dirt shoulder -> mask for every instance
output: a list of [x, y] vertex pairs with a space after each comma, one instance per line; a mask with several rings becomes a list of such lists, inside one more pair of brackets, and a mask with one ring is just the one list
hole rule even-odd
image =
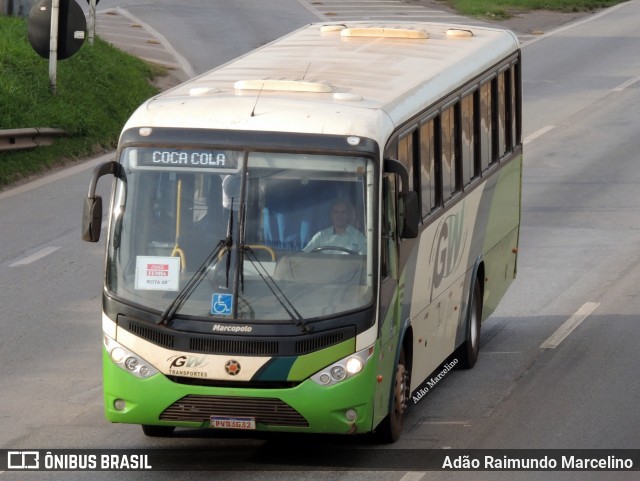
[[[557, 28], [565, 24], [575, 21], [593, 14], [596, 11], [574, 12], [561, 12], [546, 10], [536, 10], [527, 12], [513, 12], [513, 17], [506, 20], [493, 20], [489, 18], [482, 19], [488, 22], [510, 29], [519, 34], [532, 35], [541, 35]], [[458, 14], [455, 10], [451, 8], [447, 2], [443, 0], [404, 0], [408, 3], [419, 5], [431, 9], [444, 11]]]

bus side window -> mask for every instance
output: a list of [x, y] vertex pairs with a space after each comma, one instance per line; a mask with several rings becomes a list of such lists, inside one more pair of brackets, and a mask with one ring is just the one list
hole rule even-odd
[[382, 225], [382, 254], [381, 258], [382, 268], [382, 275], [391, 278], [398, 279], [398, 258], [396, 214], [396, 187], [395, 182], [396, 176], [389, 175], [385, 175], [382, 186], [383, 192]]
[[481, 163], [481, 168], [483, 171], [487, 169], [493, 158], [493, 148], [492, 144], [493, 139], [492, 118], [492, 97], [491, 82], [489, 81], [481, 85], [479, 94], [480, 100], [480, 110], [479, 114], [480, 120], [480, 141]]
[[461, 149], [463, 186], [468, 185], [477, 176], [475, 160], [475, 132], [474, 99], [474, 92], [462, 98], [461, 105]]
[[435, 119], [431, 119], [421, 125], [420, 130], [420, 165], [422, 213], [423, 219], [436, 208], [436, 185], [435, 164], [436, 154], [435, 131]]
[[418, 146], [417, 135], [419, 131], [415, 128], [398, 139], [398, 154], [397, 158], [407, 169], [409, 176], [409, 186], [407, 186], [409, 190], [416, 190], [418, 183], [417, 179], [415, 177], [417, 160], [418, 156], [416, 150]]
[[457, 178], [456, 137], [455, 114], [454, 106], [450, 106], [442, 111], [441, 118], [441, 147], [442, 169], [443, 201], [445, 202], [452, 197], [458, 191]]
[[514, 147], [520, 143], [521, 139], [521, 115], [518, 107], [521, 105], [520, 98], [520, 64], [515, 61], [511, 68], [511, 111], [512, 115], [511, 119], [512, 129], [512, 146]]
[[502, 158], [508, 151], [508, 137], [507, 133], [509, 128], [509, 124], [507, 120], [508, 104], [508, 94], [509, 94], [507, 86], [507, 71], [500, 73], [497, 77], [496, 82], [497, 96], [496, 94], [497, 108], [497, 122], [498, 158]]

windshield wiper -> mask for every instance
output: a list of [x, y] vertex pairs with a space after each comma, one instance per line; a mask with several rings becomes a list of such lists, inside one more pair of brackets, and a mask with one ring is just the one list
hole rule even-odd
[[265, 283], [268, 288], [290, 317], [294, 324], [299, 327], [304, 331], [308, 333], [314, 332], [314, 329], [307, 324], [302, 316], [268, 272], [251, 247], [242, 244], [241, 249], [242, 253], [248, 253], [249, 260], [258, 274]]
[[167, 308], [162, 314], [159, 323], [161, 325], [165, 325], [169, 323], [186, 300], [193, 292], [205, 277], [209, 267], [217, 262], [220, 251], [224, 248], [230, 248], [231, 244], [229, 238], [220, 240], [216, 246], [203, 262], [186, 285], [182, 288], [178, 294]]
[[[180, 291], [176, 297], [162, 314], [159, 323], [161, 325], [166, 325], [172, 320], [176, 313], [205, 277], [210, 266], [217, 263], [219, 254], [223, 248], [227, 250], [226, 277], [228, 286], [231, 251], [233, 244], [233, 231], [232, 227], [233, 219], [233, 209], [231, 209], [228, 222], [227, 235], [226, 239], [221, 239], [213, 250], [205, 259], [185, 286]], [[233, 207], [233, 197], [231, 200]]]

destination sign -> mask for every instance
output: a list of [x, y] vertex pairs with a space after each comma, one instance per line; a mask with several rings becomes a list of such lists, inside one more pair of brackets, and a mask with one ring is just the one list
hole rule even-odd
[[196, 168], [234, 170], [238, 169], [238, 163], [237, 158], [224, 151], [183, 149], [138, 148], [137, 163], [137, 167], [158, 167], [181, 168]]

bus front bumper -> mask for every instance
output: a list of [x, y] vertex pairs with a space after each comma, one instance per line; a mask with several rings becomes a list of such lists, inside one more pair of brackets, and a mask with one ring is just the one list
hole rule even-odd
[[368, 432], [372, 430], [373, 404], [375, 389], [375, 362], [368, 362], [360, 373], [331, 386], [322, 386], [309, 379], [292, 388], [268, 389], [245, 387], [218, 387], [178, 384], [159, 373], [147, 379], [137, 378], [114, 364], [103, 348], [105, 414], [108, 420], [115, 423], [170, 426], [193, 428], [211, 428], [213, 418], [255, 418], [255, 431], [270, 431], [349, 434]]

